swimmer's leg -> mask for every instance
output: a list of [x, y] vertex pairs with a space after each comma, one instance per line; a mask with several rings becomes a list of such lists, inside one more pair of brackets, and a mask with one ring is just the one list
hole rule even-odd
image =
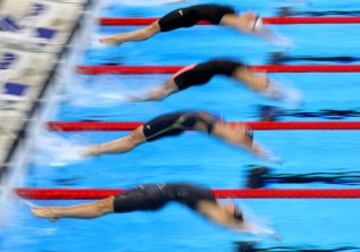
[[95, 218], [110, 213], [114, 212], [113, 206], [114, 204], [114, 197], [110, 197], [105, 199], [90, 203], [76, 205], [64, 207], [33, 207], [31, 210], [33, 215], [42, 218], [46, 218], [50, 220], [55, 220], [61, 218], [80, 218], [84, 219]]
[[152, 101], [161, 100], [165, 98], [178, 91], [178, 90], [177, 86], [176, 86], [173, 78], [169, 79], [164, 83], [164, 84], [159, 87], [155, 88], [148, 93], [143, 97], [129, 97], [129, 101], [135, 102], [148, 101]]
[[104, 44], [113, 45], [118, 45], [124, 42], [135, 41], [141, 41], [146, 40], [151, 37], [160, 32], [160, 27], [158, 23], [158, 20], [150, 25], [142, 29], [137, 30], [132, 32], [124, 33], [119, 34], [104, 38], [100, 39], [99, 41]]
[[121, 138], [107, 143], [95, 145], [89, 147], [80, 154], [83, 154], [81, 155], [86, 157], [99, 155], [105, 153], [123, 153], [128, 152], [135, 148], [137, 146], [146, 141], [146, 139], [143, 133], [143, 126], [140, 126], [127, 136]]

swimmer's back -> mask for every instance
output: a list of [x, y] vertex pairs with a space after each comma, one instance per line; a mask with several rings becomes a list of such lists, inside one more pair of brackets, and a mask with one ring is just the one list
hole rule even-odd
[[120, 213], [143, 210], [156, 210], [161, 208], [171, 201], [184, 204], [192, 209], [196, 210], [198, 202], [202, 200], [208, 200], [206, 201], [217, 202], [211, 191], [191, 184], [183, 183], [165, 183], [163, 184], [147, 184], [138, 186], [123, 193], [116, 196], [114, 202], [114, 212]]
[[164, 189], [163, 191], [169, 199], [182, 203], [193, 209], [197, 209], [197, 203], [200, 201], [205, 200], [213, 202], [217, 202], [213, 194], [210, 190], [192, 184], [184, 183], [169, 183], [164, 186], [165, 191]]
[[192, 86], [200, 85], [204, 84], [208, 82], [216, 75], [222, 75], [232, 77], [237, 68], [245, 66], [240, 62], [227, 59], [213, 59], [181, 70], [176, 74], [174, 76], [174, 81], [176, 85], [179, 90], [183, 90], [188, 88]]
[[196, 5], [188, 7], [177, 9], [167, 14], [158, 20], [158, 23], [162, 32], [172, 31], [173, 30], [184, 27], [190, 27], [195, 25], [202, 20], [211, 22], [213, 24], [219, 24], [223, 16], [227, 14], [232, 14], [236, 12], [230, 7], [221, 5], [211, 4], [203, 4], [201, 5]]
[[184, 13], [188, 14], [190, 16], [196, 17], [199, 21], [201, 20], [205, 20], [209, 21], [214, 24], [219, 24], [221, 20], [222, 17], [226, 14], [235, 13], [234, 9], [232, 7], [224, 5], [214, 4], [199, 4], [201, 5], [196, 5], [188, 7], [189, 8], [184, 8]]

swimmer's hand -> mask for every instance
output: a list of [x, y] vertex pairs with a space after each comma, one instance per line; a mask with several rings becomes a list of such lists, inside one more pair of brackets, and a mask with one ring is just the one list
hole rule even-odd
[[252, 33], [264, 39], [275, 45], [280, 46], [286, 48], [290, 48], [294, 45], [293, 41], [283, 36], [281, 36], [272, 31], [265, 26], [264, 25], [261, 18], [257, 18], [256, 20], [255, 18], [255, 22], [253, 25], [253, 29]]
[[276, 231], [270, 228], [253, 223], [255, 222], [246, 221], [245, 222], [241, 224], [238, 226], [238, 230], [241, 232], [247, 233], [251, 235], [260, 236], [267, 236], [272, 238], [276, 240], [281, 240], [282, 238]]
[[281, 164], [283, 163], [282, 159], [278, 156], [277, 156], [270, 151], [265, 148], [266, 147], [259, 145], [261, 144], [253, 143], [252, 150], [253, 153], [258, 157], [264, 160], [277, 164]]
[[285, 94], [283, 90], [284, 89], [282, 85], [280, 83], [273, 80], [269, 80], [268, 87], [265, 91], [264, 89], [264, 95], [272, 99], [277, 100], [283, 100], [286, 98]]
[[293, 47], [294, 46], [294, 42], [290, 39], [283, 36], [278, 35], [274, 35], [270, 37], [269, 36], [267, 40], [271, 43], [277, 46], [282, 47], [286, 49], [289, 49]]
[[296, 88], [293, 84], [286, 80], [282, 80], [281, 82], [273, 79], [269, 81], [269, 83], [268, 88], [263, 92], [265, 96], [275, 100], [280, 100], [288, 104], [289, 106], [294, 107], [298, 107], [302, 105], [303, 103], [303, 97], [301, 91]]
[[270, 162], [280, 165], [283, 163], [282, 158], [274, 154], [269, 151], [266, 150], [263, 154], [263, 159]]

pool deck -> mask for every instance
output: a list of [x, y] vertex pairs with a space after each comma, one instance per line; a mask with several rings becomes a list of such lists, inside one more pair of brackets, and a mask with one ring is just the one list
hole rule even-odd
[[5, 0], [0, 3], [0, 19], [3, 25], [0, 29], [0, 68], [1, 72], [0, 93], [0, 173], [2, 174], [9, 161], [16, 144], [22, 136], [35, 108], [39, 105], [46, 86], [54, 73], [55, 68], [59, 66], [58, 61], [61, 56], [87, 5], [89, 0], [57, 1], [49, 0]]

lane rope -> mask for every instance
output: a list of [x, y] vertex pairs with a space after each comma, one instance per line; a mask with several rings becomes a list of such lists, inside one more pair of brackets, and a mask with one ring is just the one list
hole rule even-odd
[[[124, 66], [102, 65], [95, 65], [91, 66], [83, 65], [77, 67], [76, 71], [81, 74], [95, 75], [98, 74], [174, 74], [186, 66], [155, 66], [151, 65], [147, 66]], [[294, 73], [307, 73], [314, 72], [325, 73], [348, 72], [360, 72], [360, 65], [339, 64], [335, 65], [318, 65], [257, 65], [249, 66], [251, 70], [262, 72], [271, 72]]]
[[[294, 25], [303, 24], [301, 25], [308, 24], [360, 24], [360, 17], [356, 16], [351, 17], [347, 16], [337, 16], [317, 17], [299, 16], [297, 17], [263, 17], [262, 19], [264, 24], [279, 25]], [[140, 26], [149, 25], [159, 19], [155, 17], [143, 18], [121, 18], [107, 17], [103, 17], [98, 20], [99, 25], [106, 26]], [[197, 25], [212, 25], [208, 22], [204, 21], [200, 21]]]
[[[341, 199], [360, 198], [360, 189], [214, 189], [212, 190], [216, 198], [237, 198], [260, 199], [265, 199], [269, 198], [276, 199], [320, 199], [324, 198], [333, 199]], [[14, 190], [19, 197], [26, 199], [49, 200], [91, 200], [100, 199], [116, 195], [125, 191], [124, 189], [69, 189], [55, 188], [51, 189], [45, 188], [19, 188]]]
[[[301, 122], [265, 122], [230, 122], [228, 123], [234, 125], [239, 124], [246, 124], [249, 129], [256, 130], [360, 130], [360, 121], [323, 121]], [[99, 121], [83, 122], [79, 121], [69, 122], [57, 121], [47, 122], [48, 129], [52, 131], [128, 131], [133, 130], [142, 125], [143, 125], [143, 122], [103, 122]]]

